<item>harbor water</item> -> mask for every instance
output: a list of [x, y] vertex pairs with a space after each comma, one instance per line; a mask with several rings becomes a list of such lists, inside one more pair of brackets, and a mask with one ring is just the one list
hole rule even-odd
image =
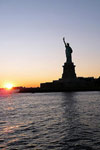
[[32, 93], [34, 94], [28, 93], [14, 93], [6, 95], [0, 95], [0, 150], [100, 150], [100, 92], [71, 92], [67, 93], [60, 92], [56, 93]]

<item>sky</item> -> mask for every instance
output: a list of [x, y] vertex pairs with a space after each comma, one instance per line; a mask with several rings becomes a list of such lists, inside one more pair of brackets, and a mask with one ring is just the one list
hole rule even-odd
[[7, 82], [13, 83], [15, 86], [36, 87], [40, 85], [40, 83], [47, 82], [61, 78], [63, 71], [62, 67], [66, 60], [64, 44], [62, 38], [65, 37], [67, 43], [69, 43], [73, 50], [72, 56], [72, 60], [76, 66], [75, 70], [78, 77], [93, 77], [98, 78], [100, 75], [100, 13], [100, 0], [0, 0], [0, 88]]

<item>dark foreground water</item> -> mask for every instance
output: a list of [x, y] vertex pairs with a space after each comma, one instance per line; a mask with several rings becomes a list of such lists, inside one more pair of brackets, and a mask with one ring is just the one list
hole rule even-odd
[[24, 94], [13, 94], [4, 96], [4, 95], [0, 96], [0, 150], [57, 150], [100, 150], [100, 92], [75, 92], [73, 93], [46, 93]]

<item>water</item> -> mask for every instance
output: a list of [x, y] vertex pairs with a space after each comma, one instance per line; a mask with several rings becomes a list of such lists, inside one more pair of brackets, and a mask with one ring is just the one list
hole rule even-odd
[[100, 150], [100, 92], [76, 92], [72, 93], [40, 93], [30, 94], [32, 93], [24, 94], [19, 94], [19, 93], [7, 95], [1, 95], [0, 98], [0, 150], [57, 150]]

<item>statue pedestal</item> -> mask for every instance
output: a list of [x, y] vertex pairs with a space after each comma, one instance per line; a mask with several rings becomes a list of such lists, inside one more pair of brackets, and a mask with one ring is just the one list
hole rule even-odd
[[76, 78], [75, 70], [75, 66], [74, 63], [70, 63], [66, 62], [65, 64], [64, 62], [63, 71], [62, 78], [63, 80], [74, 79]]

